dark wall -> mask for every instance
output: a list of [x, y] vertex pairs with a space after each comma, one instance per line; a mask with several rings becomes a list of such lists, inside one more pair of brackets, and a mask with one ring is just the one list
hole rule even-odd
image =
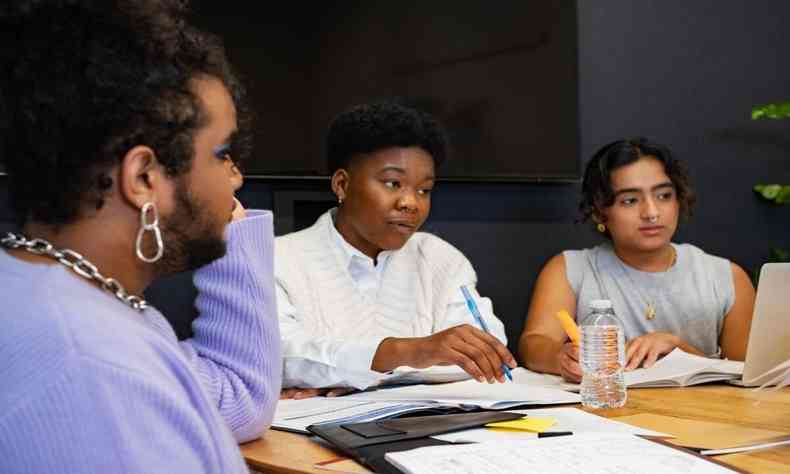
[[[644, 135], [669, 145], [690, 167], [699, 197], [695, 218], [682, 227], [677, 240], [694, 243], [708, 251], [731, 259], [750, 270], [764, 260], [770, 245], [790, 247], [790, 207], [772, 206], [757, 199], [750, 189], [755, 182], [790, 182], [790, 122], [750, 122], [748, 114], [752, 104], [790, 99], [790, 31], [781, 20], [790, 17], [790, 1], [733, 2], [664, 0], [656, 1], [609, 0], [605, 2], [579, 0], [578, 6], [580, 129], [582, 157], [589, 157], [600, 145], [623, 136]], [[432, 213], [426, 227], [457, 246], [471, 259], [479, 275], [481, 292], [493, 298], [495, 311], [506, 323], [513, 348], [520, 332], [535, 278], [545, 260], [564, 249], [590, 246], [598, 240], [586, 226], [575, 225], [578, 185], [441, 183], [436, 191]], [[327, 181], [247, 181], [241, 197], [248, 205], [279, 209], [289, 225], [301, 226], [327, 205]], [[190, 301], [176, 301], [155, 285], [150, 297], [173, 315], [181, 334], [186, 334]]]

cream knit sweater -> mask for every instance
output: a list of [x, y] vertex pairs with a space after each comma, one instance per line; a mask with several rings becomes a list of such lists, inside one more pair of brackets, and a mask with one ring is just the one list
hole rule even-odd
[[[275, 242], [275, 273], [279, 299], [285, 297], [292, 314], [279, 312], [285, 365], [284, 386], [316, 387], [349, 385], [364, 388], [375, 383], [383, 375], [369, 369], [379, 343], [386, 337], [420, 337], [463, 323], [475, 324], [473, 318], [467, 314], [460, 286], [474, 288], [477, 279], [475, 271], [463, 254], [447, 242], [433, 235], [421, 232], [414, 234], [402, 248], [392, 253], [382, 276], [381, 285], [375, 301], [367, 300], [357, 287], [344, 263], [343, 252], [332, 237], [332, 211], [328, 211], [310, 228], [277, 238]], [[505, 343], [504, 326], [493, 314], [490, 300], [479, 296], [473, 291], [482, 314], [493, 334]]]

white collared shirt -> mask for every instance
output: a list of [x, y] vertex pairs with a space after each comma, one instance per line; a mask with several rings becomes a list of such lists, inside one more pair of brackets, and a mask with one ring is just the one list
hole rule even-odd
[[382, 276], [393, 251], [381, 251], [377, 256], [376, 261], [364, 254], [355, 247], [348, 243], [333, 224], [330, 231], [338, 246], [343, 251], [343, 255], [347, 257], [346, 264], [347, 269], [358, 289], [370, 302], [376, 301], [379, 288], [380, 288]]

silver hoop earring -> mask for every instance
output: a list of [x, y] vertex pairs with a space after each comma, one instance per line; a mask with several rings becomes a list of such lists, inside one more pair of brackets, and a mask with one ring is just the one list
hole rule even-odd
[[[153, 263], [159, 260], [163, 256], [164, 246], [161, 231], [159, 224], [159, 218], [158, 211], [154, 203], [149, 201], [144, 204], [140, 212], [140, 228], [137, 234], [135, 248], [137, 257], [141, 260], [147, 263]], [[156, 254], [152, 257], [147, 257], [143, 254], [142, 247], [142, 243], [144, 235], [148, 231], [153, 232], [154, 239], [156, 244]], [[148, 222], [146, 218], [148, 211], [152, 211], [153, 215], [153, 222]]]

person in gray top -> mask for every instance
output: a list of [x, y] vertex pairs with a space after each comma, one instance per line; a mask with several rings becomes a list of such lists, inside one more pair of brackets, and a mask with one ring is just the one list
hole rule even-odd
[[625, 328], [627, 369], [652, 366], [658, 358], [678, 348], [693, 354], [741, 360], [745, 357], [755, 295], [750, 279], [741, 267], [725, 259], [708, 254], [693, 245], [671, 243], [681, 215], [688, 217], [694, 202], [694, 193], [685, 169], [666, 147], [637, 138], [613, 142], [600, 149], [588, 163], [583, 181], [580, 209], [583, 221], [591, 221], [607, 241], [593, 248], [577, 251], [566, 251], [550, 259], [538, 277], [519, 346], [520, 361], [531, 370], [560, 374], [567, 380], [577, 382], [581, 379], [577, 347], [569, 341], [555, 314], [564, 308], [582, 324], [592, 299], [610, 299]]

